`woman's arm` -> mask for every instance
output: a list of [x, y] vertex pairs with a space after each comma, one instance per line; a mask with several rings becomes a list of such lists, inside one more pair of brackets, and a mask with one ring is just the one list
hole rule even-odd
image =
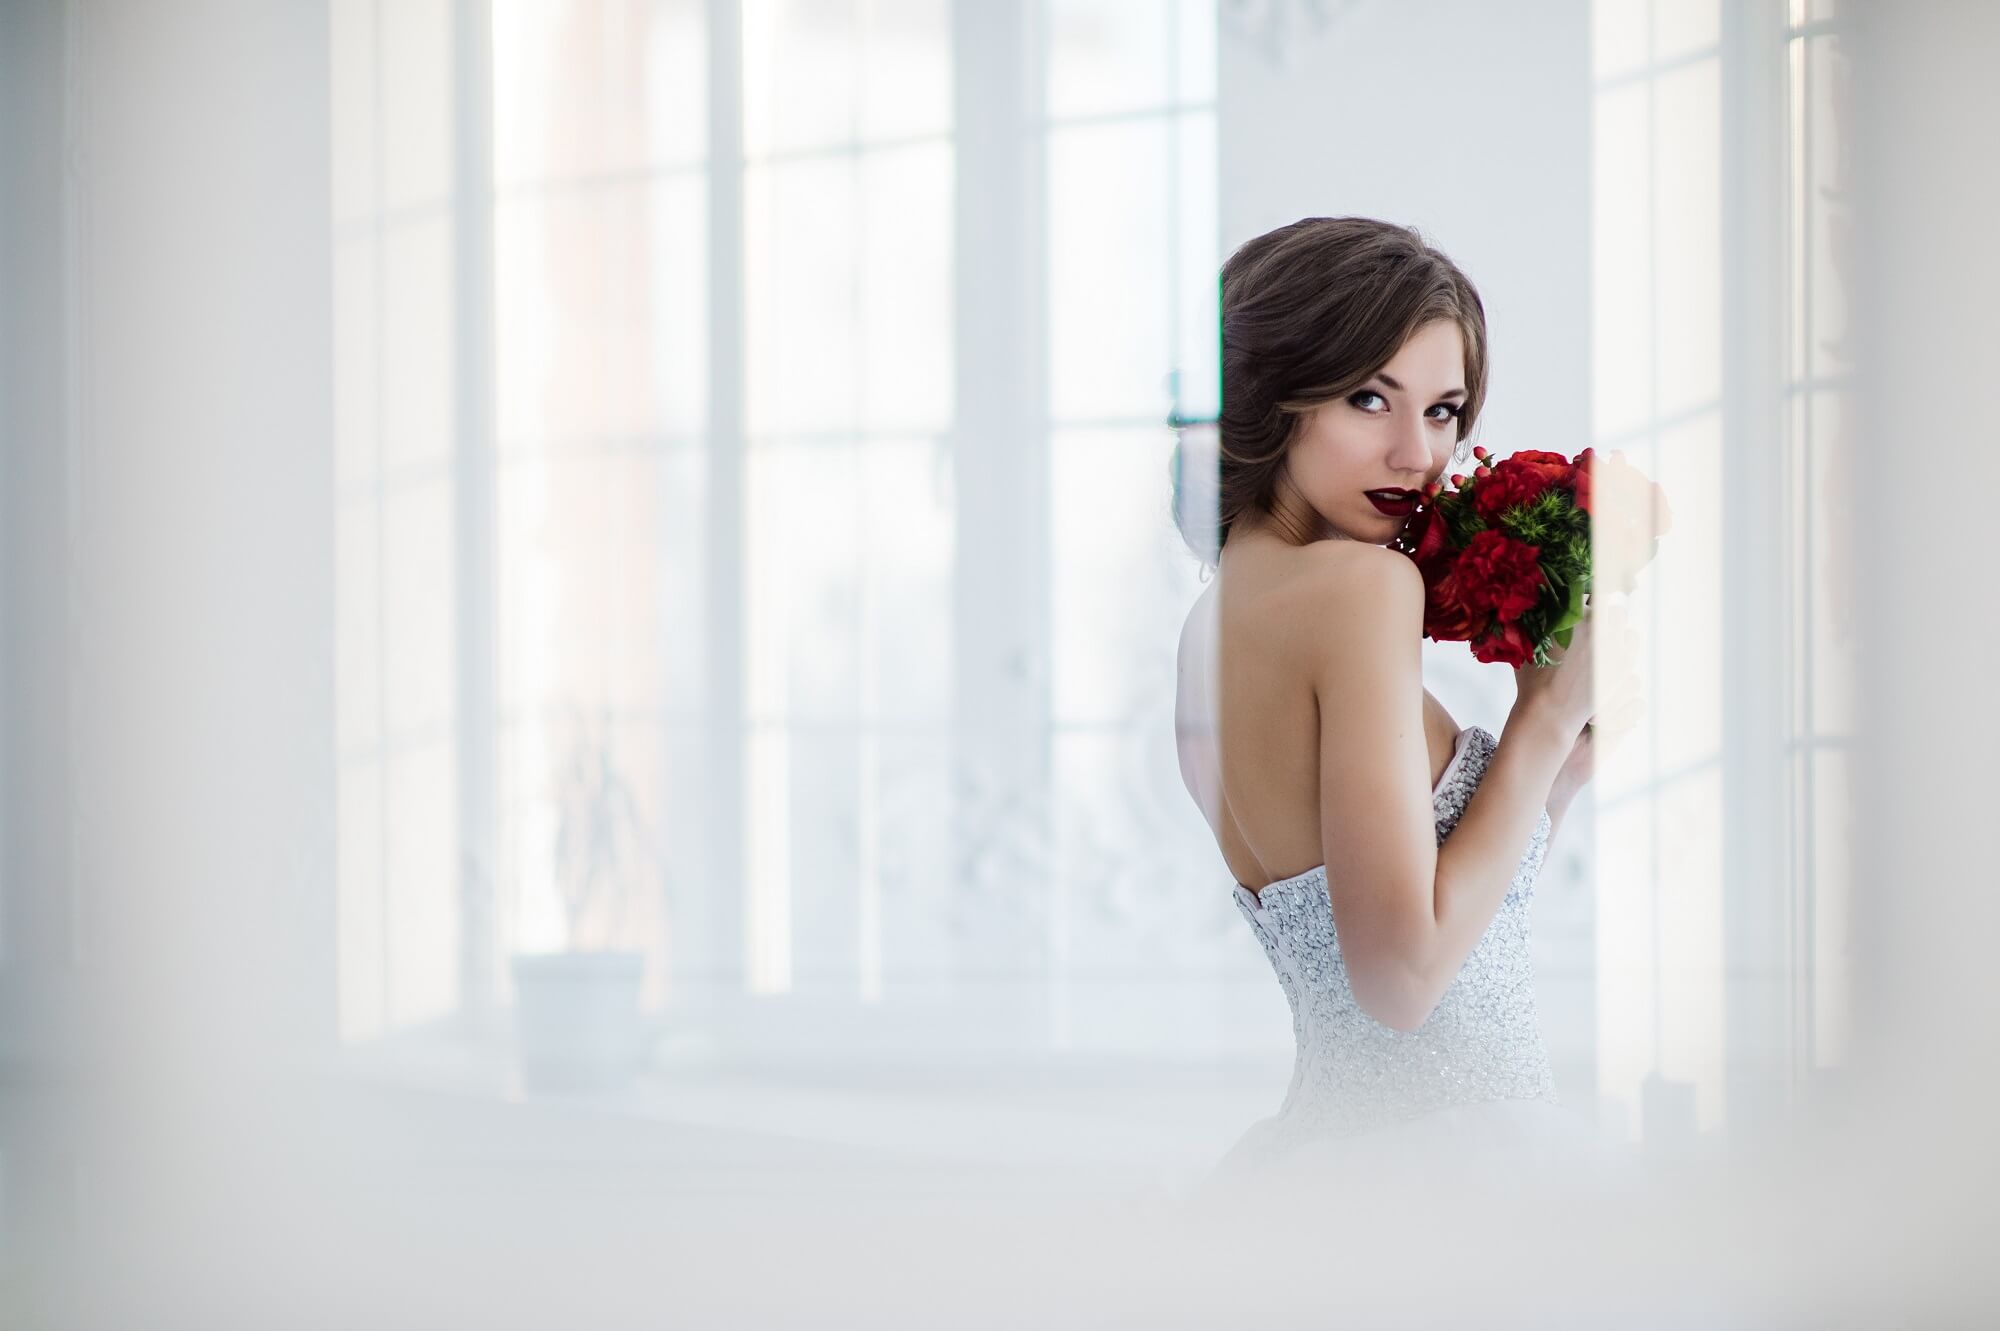
[[1549, 841], [1552, 845], [1568, 809], [1577, 792], [1573, 789], [1568, 789], [1563, 781], [1559, 778], [1553, 787], [1546, 806], [1550, 821]]
[[1509, 716], [1487, 767], [1450, 834], [1438, 852], [1436, 937], [1423, 978], [1420, 1013], [1427, 1017], [1489, 927], [1510, 887], [1546, 806], [1553, 828], [1558, 812], [1549, 799], [1572, 742], [1545, 710], [1517, 701]]
[[1309, 646], [1320, 729], [1319, 789], [1321, 834], [1335, 924], [1355, 997], [1372, 1018], [1402, 1031], [1421, 1026], [1496, 914], [1532, 837], [1570, 744], [1540, 710], [1518, 705], [1474, 794], [1443, 847], [1437, 843], [1429, 758], [1422, 727], [1421, 641], [1424, 588], [1420, 572], [1406, 556], [1374, 546], [1329, 548], [1323, 579], [1314, 587]]

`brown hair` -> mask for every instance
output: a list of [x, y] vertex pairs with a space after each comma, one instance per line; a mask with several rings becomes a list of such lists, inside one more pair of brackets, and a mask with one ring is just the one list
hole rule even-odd
[[[1226, 260], [1220, 272], [1221, 406], [1215, 441], [1214, 527], [1188, 513], [1178, 492], [1174, 512], [1185, 540], [1206, 565], [1215, 565], [1234, 520], [1251, 511], [1271, 512], [1290, 444], [1303, 420], [1316, 406], [1351, 394], [1392, 358], [1414, 332], [1436, 319], [1452, 319], [1463, 333], [1466, 395], [1456, 434], [1462, 444], [1477, 421], [1486, 394], [1487, 352], [1483, 305], [1473, 284], [1455, 264], [1411, 227], [1360, 217], [1313, 217], [1278, 228], [1245, 242]], [[1177, 444], [1174, 474], [1180, 492], [1181, 448]]]

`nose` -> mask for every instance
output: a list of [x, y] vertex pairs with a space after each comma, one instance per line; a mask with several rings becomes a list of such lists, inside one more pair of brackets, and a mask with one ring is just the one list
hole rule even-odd
[[1399, 427], [1395, 433], [1388, 461], [1394, 470], [1412, 475], [1427, 474], [1433, 462], [1430, 442], [1424, 432], [1428, 424], [1420, 421], [1412, 425]]

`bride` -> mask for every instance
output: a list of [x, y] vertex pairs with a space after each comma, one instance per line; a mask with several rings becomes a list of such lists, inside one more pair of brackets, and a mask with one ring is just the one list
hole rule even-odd
[[[1308, 218], [1246, 242], [1222, 267], [1222, 403], [1215, 531], [1186, 533], [1217, 567], [1180, 635], [1177, 719], [1181, 772], [1232, 874], [1235, 901], [1270, 961], [1290, 1005], [1297, 1051], [1290, 1085], [1276, 1114], [1251, 1125], [1211, 1180], [1297, 1181], [1311, 1172], [1399, 1185], [1415, 1171], [1454, 1184], [1488, 1168], [1543, 1167], [1591, 1151], [1591, 1132], [1559, 1099], [1538, 1023], [1529, 945], [1535, 875], [1607, 736], [1625, 728], [1638, 706], [1635, 675], [1611, 663], [1631, 659], [1630, 629], [1612, 607], [1588, 612], [1554, 665], [1515, 670], [1516, 698], [1499, 735], [1458, 724], [1420, 678], [1425, 584], [1416, 563], [1391, 546], [1429, 485], [1457, 463], [1485, 399], [1487, 363], [1483, 304], [1463, 272], [1408, 227], [1355, 218]], [[1592, 697], [1593, 666], [1616, 685], [1611, 696]]]

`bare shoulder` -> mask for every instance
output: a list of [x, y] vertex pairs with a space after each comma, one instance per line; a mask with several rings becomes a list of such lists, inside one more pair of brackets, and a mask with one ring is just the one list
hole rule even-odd
[[1293, 608], [1315, 629], [1308, 636], [1316, 645], [1416, 645], [1421, 636], [1425, 589], [1421, 571], [1407, 555], [1390, 547], [1343, 541], [1325, 541], [1312, 546], [1295, 588], [1302, 603]]

